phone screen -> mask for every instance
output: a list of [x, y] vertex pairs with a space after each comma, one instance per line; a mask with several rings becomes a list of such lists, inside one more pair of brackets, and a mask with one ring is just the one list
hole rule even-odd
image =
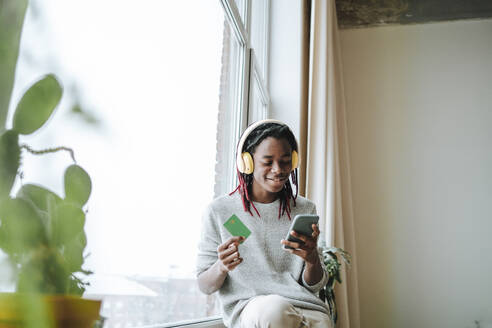
[[[289, 230], [287, 235], [285, 239], [289, 241], [298, 242], [302, 244], [303, 242], [296, 238], [291, 235], [291, 231], [295, 231], [300, 234], [304, 235], [309, 236], [313, 233], [312, 224], [318, 224], [319, 216], [314, 214], [298, 214], [294, 219]], [[284, 248], [291, 249], [292, 247], [284, 245]]]

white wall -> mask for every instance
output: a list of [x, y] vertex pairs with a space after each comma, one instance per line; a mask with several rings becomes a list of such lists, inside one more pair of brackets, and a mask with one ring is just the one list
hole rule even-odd
[[271, 0], [271, 7], [270, 28], [271, 32], [270, 41], [270, 55], [269, 82], [271, 102], [270, 109], [270, 117], [281, 120], [290, 126], [297, 137], [299, 137], [300, 117], [300, 93], [301, 87], [300, 83], [301, 29], [301, 1], [297, 0]]
[[492, 20], [481, 20], [347, 30], [341, 31], [341, 41], [351, 163], [360, 293], [361, 327], [475, 327], [473, 319], [492, 324]]

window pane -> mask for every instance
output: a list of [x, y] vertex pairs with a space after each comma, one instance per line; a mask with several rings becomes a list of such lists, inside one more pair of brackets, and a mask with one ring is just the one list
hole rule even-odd
[[250, 97], [249, 110], [248, 125], [256, 121], [261, 120], [266, 118], [266, 111], [267, 107], [264, 101], [260, 90], [260, 86], [253, 73], [251, 83]]
[[266, 30], [268, 25], [267, 22], [267, 11], [269, 0], [251, 0], [251, 25], [250, 29], [251, 47], [254, 49], [257, 61], [258, 68], [260, 69], [261, 78], [265, 79], [266, 75], [265, 60], [266, 62], [266, 38], [267, 32]]
[[220, 102], [219, 117], [217, 139], [217, 153], [215, 197], [231, 191], [235, 185], [235, 153], [238, 140], [241, 111], [242, 95], [244, 68], [244, 49], [234, 36], [229, 25], [226, 23], [224, 34], [224, 45], [222, 57], [222, 71], [220, 91]]
[[[27, 86], [43, 74], [54, 72], [66, 89], [56, 114], [43, 130], [22, 140], [36, 149], [61, 145], [73, 147], [78, 164], [84, 167], [92, 178], [93, 192], [89, 200], [86, 227], [88, 237], [87, 258], [84, 268], [96, 272], [89, 279], [91, 283], [86, 294], [105, 297], [102, 314], [110, 317], [106, 327], [122, 327], [152, 324], [203, 317], [214, 314], [214, 304], [207, 304], [207, 297], [197, 291], [195, 279], [195, 255], [202, 211], [213, 197], [218, 101], [224, 15], [219, 2], [198, 0], [186, 1], [143, 0], [138, 3], [112, 0], [99, 1], [31, 0], [25, 23], [12, 105], [16, 103]], [[43, 156], [24, 155], [22, 168], [24, 179], [16, 183], [41, 183], [63, 196], [62, 176], [65, 167], [71, 164], [69, 156], [63, 153]]]

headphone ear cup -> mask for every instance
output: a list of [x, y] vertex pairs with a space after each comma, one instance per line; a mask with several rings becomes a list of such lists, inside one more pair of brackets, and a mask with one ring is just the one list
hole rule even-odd
[[237, 168], [240, 173], [244, 173], [245, 167], [244, 162], [241, 155], [237, 159]]
[[298, 155], [297, 151], [293, 150], [292, 153], [291, 158], [292, 156], [292, 170], [296, 169], [298, 166], [299, 161], [298, 156]]
[[242, 160], [244, 165], [244, 169], [241, 173], [249, 174], [253, 173], [254, 169], [254, 164], [253, 159], [250, 153], [248, 152], [243, 152], [242, 155]]

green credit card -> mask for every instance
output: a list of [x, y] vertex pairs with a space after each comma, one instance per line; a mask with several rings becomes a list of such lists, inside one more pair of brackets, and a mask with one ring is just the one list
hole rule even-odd
[[251, 233], [251, 232], [238, 217], [234, 214], [224, 223], [224, 227], [230, 232], [232, 236], [243, 236], [245, 240]]

